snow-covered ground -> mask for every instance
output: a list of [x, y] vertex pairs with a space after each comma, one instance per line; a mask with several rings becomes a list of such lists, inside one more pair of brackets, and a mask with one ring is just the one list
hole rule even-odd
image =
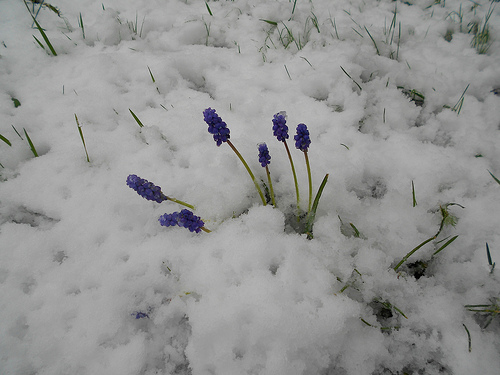
[[[36, 17], [58, 56], [53, 55], [22, 0], [0, 0], [0, 133], [10, 144], [0, 138], [0, 375], [268, 374], [272, 375], [461, 374], [497, 375], [500, 371], [500, 273], [488, 261], [500, 263], [500, 186], [492, 176], [500, 176], [500, 4], [478, 1], [262, 0], [206, 1], [198, 0], [53, 0], [41, 8]], [[330, 174], [317, 210], [312, 240], [295, 230], [296, 189], [285, 147], [272, 135], [273, 115], [286, 110], [290, 150], [298, 177], [301, 210], [307, 210], [308, 178], [304, 154], [293, 146], [296, 124], [307, 124], [312, 142], [308, 151], [314, 195], [326, 173]], [[257, 145], [266, 141], [272, 158], [269, 166], [278, 207], [264, 206], [245, 168], [227, 144], [217, 147], [203, 120], [204, 109], [215, 108], [231, 131], [231, 141], [245, 158], [258, 181], [267, 181], [265, 169], [259, 165]], [[159, 226], [159, 216], [186, 208], [170, 201], [158, 203], [143, 199], [125, 184], [128, 174], [135, 174], [162, 187], [163, 193], [194, 205], [211, 233], [192, 233], [184, 228]], [[485, 34], [485, 20], [490, 34], [486, 54], [471, 46], [477, 24], [476, 38]], [[74, 115], [78, 118], [90, 159], [88, 163]], [[425, 241], [429, 241], [398, 266], [405, 255]], [[433, 257], [434, 253], [457, 235], [456, 239]], [[145, 125], [140, 128], [130, 111]], [[28, 135], [38, 155], [29, 148]]]

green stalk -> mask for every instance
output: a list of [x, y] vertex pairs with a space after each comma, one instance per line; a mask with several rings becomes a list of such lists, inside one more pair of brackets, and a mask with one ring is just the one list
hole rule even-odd
[[273, 189], [272, 182], [269, 170], [267, 164], [265, 168], [266, 170], [266, 172], [268, 179], [269, 186], [272, 203], [275, 208], [276, 206], [276, 204], [275, 197]]
[[39, 156], [32, 141], [31, 140], [26, 130], [26, 129], [23, 128], [25, 135], [29, 144], [31, 150], [35, 157], [37, 157]]
[[169, 200], [194, 210], [195, 208], [194, 206], [187, 203], [171, 197], [166, 196], [167, 200]]
[[307, 150], [303, 152], [305, 153], [304, 154], [307, 168], [309, 187], [309, 193], [308, 210], [308, 214], [311, 210], [312, 196], [312, 180], [310, 166]]
[[299, 190], [298, 185], [297, 178], [293, 162], [286, 140], [283, 141], [287, 152], [291, 167], [294, 179], [295, 186], [297, 199], [297, 213], [298, 211], [297, 217], [297, 221], [300, 221], [300, 203]]
[[321, 195], [322, 195], [323, 190], [326, 185], [329, 175], [330, 174], [326, 174], [319, 188], [313, 203], [311, 211], [308, 213], [306, 229], [307, 238], [312, 239], [313, 237], [312, 230], [315, 218], [316, 213]]
[[402, 264], [414, 253], [426, 244], [435, 239], [437, 237], [435, 236], [432, 237], [426, 240], [416, 247], [403, 257], [399, 263], [394, 267], [394, 271], [398, 272], [397, 271]]
[[232, 149], [236, 154], [245, 167], [255, 185], [256, 188], [262, 200], [264, 206], [268, 205], [267, 204], [264, 196], [260, 187], [248, 165], [242, 156], [239, 152], [231, 142], [232, 141], [228, 140], [226, 142]]

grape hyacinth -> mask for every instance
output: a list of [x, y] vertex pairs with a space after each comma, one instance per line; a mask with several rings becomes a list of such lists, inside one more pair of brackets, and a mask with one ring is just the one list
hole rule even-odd
[[269, 151], [267, 146], [266, 143], [262, 143], [258, 145], [259, 153], [259, 163], [260, 161], [262, 167], [265, 167], [270, 164], [271, 156], [269, 155]]
[[166, 200], [169, 200], [182, 205], [191, 209], [195, 207], [187, 203], [171, 197], [166, 196], [161, 192], [161, 188], [150, 182], [137, 176], [137, 175], [132, 174], [127, 177], [126, 183], [129, 187], [136, 191], [139, 195], [148, 200], [151, 200], [160, 203]]
[[204, 223], [201, 218], [195, 215], [191, 211], [184, 209], [179, 212], [175, 212], [171, 214], [166, 214], [162, 215], [159, 219], [160, 225], [168, 227], [177, 225], [177, 226], [186, 228], [192, 232], [199, 233], [202, 229], [206, 232], [210, 232], [208, 229], [204, 228]]
[[286, 119], [284, 113], [286, 112], [282, 112], [275, 114], [273, 120], [272, 119], [273, 125], [273, 134], [277, 137], [278, 141], [284, 141], [289, 138], [288, 132], [288, 128], [286, 125]]
[[208, 132], [213, 135], [213, 137], [219, 147], [223, 142], [227, 142], [230, 138], [230, 131], [227, 127], [226, 123], [222, 121], [222, 120], [215, 110], [208, 107], [203, 113], [205, 122], [208, 124]]
[[275, 208], [277, 206], [276, 205], [272, 182], [268, 166], [270, 164], [271, 156], [269, 155], [269, 151], [267, 146], [266, 143], [262, 143], [258, 145], [259, 153], [259, 161], [261, 164], [261, 166], [265, 168], [268, 179], [270, 194], [272, 203]]
[[136, 191], [139, 195], [148, 200], [154, 201], [159, 203], [169, 198], [161, 192], [161, 188], [148, 181], [137, 176], [137, 175], [132, 174], [127, 177], [126, 183], [129, 187]]
[[297, 221], [300, 221], [300, 198], [297, 178], [292, 157], [286, 141], [289, 137], [288, 132], [288, 128], [286, 124], [286, 114], [285, 110], [275, 114], [272, 121], [273, 123], [273, 134], [277, 137], [278, 141], [283, 142], [289, 159], [292, 171], [296, 191], [297, 203]]
[[304, 124], [299, 124], [296, 129], [297, 133], [294, 137], [295, 143], [296, 148], [306, 153], [311, 142], [309, 134], [309, 132], [306, 125]]

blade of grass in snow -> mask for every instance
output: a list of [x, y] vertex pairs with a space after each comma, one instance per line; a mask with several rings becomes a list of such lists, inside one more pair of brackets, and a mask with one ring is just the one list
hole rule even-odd
[[496, 262], [493, 262], [492, 259], [490, 252], [488, 243], [486, 243], [486, 247], [487, 255], [488, 262], [491, 268], [490, 273], [493, 273], [494, 267], [495, 269]]
[[361, 92], [362, 90], [362, 89], [360, 85], [352, 78], [342, 66], [340, 66], [340, 67], [345, 74], [355, 83], [360, 90]]
[[500, 180], [496, 177], [488, 170], [489, 173], [494, 180], [499, 184], [500, 184]]
[[[148, 65], [148, 70], [150, 74], [152, 81], [152, 82], [156, 84], [155, 78], [154, 77], [150, 68], [149, 67]], [[160, 93], [160, 91], [157, 85], [156, 86], [156, 90], [157, 88], [158, 93]]]
[[463, 324], [464, 329], [465, 328], [468, 338], [468, 351], [471, 352], [471, 336], [469, 331], [465, 324]]
[[413, 207], [416, 207], [417, 205], [416, 197], [415, 192], [414, 183], [412, 179], [412, 195], [413, 203]]
[[265, 22], [274, 26], [277, 26], [277, 22], [263, 19], [261, 19], [259, 20]]
[[209, 16], [213, 16], [213, 14], [208, 4], [208, 2], [205, 2], [205, 3], [208, 13], [211, 15]]
[[37, 157], [39, 156], [32, 141], [31, 140], [25, 128], [23, 128], [25, 135], [29, 144], [31, 150], [35, 157]]
[[377, 45], [374, 39], [368, 30], [366, 26], [364, 28], [366, 32], [367, 32], [375, 47], [377, 52], [377, 56], [378, 54], [380, 57], [380, 53]]
[[130, 108], [129, 110], [130, 112], [133, 117], [137, 123], [141, 128], [144, 126], [137, 116], [135, 114]]
[[79, 123], [79, 121], [76, 114], [75, 113], [75, 118], [78, 130], [83, 144], [86, 155], [87, 162], [91, 163], [90, 162], [90, 161], [86, 146], [83, 134], [81, 127]]
[[12, 146], [11, 143], [7, 138], [0, 134], [0, 139], [10, 146]]
[[16, 98], [13, 97], [11, 98], [16, 109], [17, 108], [20, 106], [21, 106], [21, 105], [20, 101]]
[[79, 18], [78, 23], [79, 21], [79, 25], [82, 31], [82, 34], [84, 40], [85, 38], [85, 32], [83, 20], [81, 12], [80, 13]]
[[[29, 9], [28, 5], [26, 2], [26, 0], [23, 0], [36, 26], [46, 43], [51, 52], [54, 56], [57, 56], [57, 54], [50, 41], [44, 31], [34, 17]], [[39, 40], [35, 38], [39, 44], [41, 44]]]
[[20, 134], [14, 126], [15, 125], [11, 125], [14, 130], [21, 140], [24, 140]]
[[291, 81], [292, 79], [286, 65], [284, 65], [284, 67], [288, 76]]
[[306, 227], [306, 232], [308, 240], [313, 238], [313, 233], [312, 231], [316, 213], [318, 206], [323, 190], [326, 185], [329, 175], [330, 174], [326, 174], [319, 188], [315, 198], [311, 209], [308, 215]]
[[434, 252], [433, 256], [436, 255], [449, 245], [458, 238], [458, 235], [456, 235], [449, 240], [437, 250]]

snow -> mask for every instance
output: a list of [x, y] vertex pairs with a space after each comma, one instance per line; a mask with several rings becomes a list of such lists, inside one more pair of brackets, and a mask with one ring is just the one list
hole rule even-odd
[[[499, 304], [500, 271], [488, 265], [486, 242], [493, 262], [500, 262], [500, 187], [488, 172], [500, 178], [500, 6], [495, 7], [489, 20], [490, 46], [485, 55], [471, 47], [470, 21], [483, 22], [491, 4], [487, 1], [467, 2], [326, 0], [298, 1], [105, 0], [53, 0], [61, 15], [44, 6], [36, 16], [58, 55], [43, 50], [32, 36], [46, 44], [22, 1], [0, 1], [0, 134], [12, 144], [0, 142], [0, 373], [5, 375], [44, 374], [190, 374], [194, 375], [293, 374], [498, 374], [500, 366], [500, 321], [497, 314], [487, 327], [488, 314], [475, 313], [465, 306]], [[290, 147], [299, 183], [302, 210], [307, 207], [308, 179], [303, 154], [292, 146], [296, 124], [307, 123], [312, 142], [308, 152], [315, 194], [326, 173], [330, 174], [317, 211], [313, 239], [295, 231], [296, 195], [286, 149], [272, 136], [272, 115], [286, 110]], [[216, 146], [203, 121], [203, 109], [214, 108], [231, 129], [231, 141], [243, 155], [259, 181], [268, 179], [259, 163], [257, 145], [266, 141], [272, 158], [269, 166], [279, 207], [264, 206], [245, 169], [228, 145]], [[163, 193], [194, 205], [211, 233], [159, 226], [158, 216], [185, 208], [171, 202], [155, 203], [142, 198], [124, 184], [131, 173], [162, 186]], [[458, 219], [455, 226], [445, 224], [437, 239], [418, 249], [398, 270], [393, 270], [407, 253], [437, 233], [442, 219], [440, 209], [450, 202], [447, 211]], [[90, 158], [88, 163], [75, 119], [76, 113]], [[433, 253], [453, 236], [458, 238], [434, 257]], [[407, 96], [413, 92], [425, 96], [423, 104]], [[32, 154], [24, 130], [33, 142], [39, 157]], [[130, 111], [145, 125], [139, 128]], [[424, 264], [423, 276], [413, 267]], [[413, 207], [412, 182], [417, 204]], [[288, 39], [287, 27], [296, 39]]]

